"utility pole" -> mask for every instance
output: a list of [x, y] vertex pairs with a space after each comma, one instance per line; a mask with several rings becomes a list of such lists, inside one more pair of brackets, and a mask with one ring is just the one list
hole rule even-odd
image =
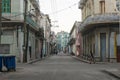
[[24, 43], [23, 47], [24, 51], [23, 56], [23, 62], [27, 62], [27, 47], [26, 49], [27, 43], [27, 26], [26, 22], [27, 12], [28, 4], [27, 0], [24, 0], [25, 4], [24, 15], [24, 41], [23, 45]]
[[2, 28], [2, 0], [0, 0], [0, 43], [1, 45], [1, 40]]

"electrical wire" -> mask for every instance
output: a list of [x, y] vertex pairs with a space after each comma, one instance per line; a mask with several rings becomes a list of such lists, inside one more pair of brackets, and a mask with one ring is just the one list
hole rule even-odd
[[79, 4], [77, 3], [79, 2], [72, 4], [74, 5], [69, 6], [66, 8], [61, 9], [57, 11], [50, 13], [48, 14], [51, 15], [56, 14], [66, 10], [71, 8]]
[[21, 13], [13, 16], [9, 16], [12, 17], [10, 18], [20, 16], [24, 14], [25, 13]]

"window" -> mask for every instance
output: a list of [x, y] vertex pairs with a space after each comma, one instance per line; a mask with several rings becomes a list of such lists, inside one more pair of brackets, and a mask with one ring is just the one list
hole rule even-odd
[[5, 13], [10, 13], [11, 11], [11, 0], [2, 0], [2, 12]]
[[104, 1], [100, 1], [100, 11], [101, 13], [105, 13], [105, 1], [103, 0]]
[[0, 54], [10, 54], [10, 44], [0, 44]]
[[116, 0], [116, 6], [118, 11], [120, 11], [120, 0]]

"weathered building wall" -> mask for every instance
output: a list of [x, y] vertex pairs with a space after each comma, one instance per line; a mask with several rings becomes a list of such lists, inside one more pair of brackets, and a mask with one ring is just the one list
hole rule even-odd
[[116, 11], [116, 0], [94, 0], [94, 4], [95, 2], [94, 6], [94, 10], [95, 12], [93, 13], [97, 14], [101, 13], [100, 10], [101, 12], [100, 8], [101, 10], [100, 5], [100, 1], [105, 1], [105, 13], [115, 13]]
[[44, 42], [43, 46], [44, 44], [43, 48], [43, 52], [45, 56], [50, 54], [51, 50], [50, 52], [51, 48], [50, 45], [50, 41], [51, 27], [51, 21], [48, 15], [46, 14], [42, 14], [42, 16], [40, 22], [40, 26], [43, 27], [44, 31], [44, 36], [45, 40], [44, 38]]
[[105, 9], [104, 7], [105, 11], [105, 13], [114, 13], [118, 12], [117, 8], [116, 7], [116, 1], [114, 0], [87, 0], [87, 1], [84, 6], [82, 10], [82, 18], [83, 20], [87, 17], [94, 14], [100, 14], [101, 12], [101, 1], [105, 1], [105, 7], [104, 5]]
[[[24, 0], [11, 0], [11, 9], [10, 13], [2, 13], [2, 15], [6, 20], [3, 21], [3, 25], [4, 25], [3, 29], [3, 33], [1, 43], [4, 44], [9, 44], [10, 46], [10, 53], [11, 55], [15, 55], [17, 60], [17, 61], [22, 62], [23, 62], [23, 52], [25, 48], [24, 46], [23, 48], [24, 42], [24, 24], [23, 26], [24, 16], [25, 4]], [[27, 55], [27, 62], [28, 62], [34, 59], [40, 58], [41, 51], [42, 45], [41, 45], [42, 43], [40, 39], [40, 36], [36, 35], [37, 32], [37, 34], [39, 33], [40, 35], [39, 29], [41, 28], [40, 26], [40, 21], [38, 21], [38, 18], [40, 18], [40, 15], [39, 10], [36, 10], [36, 5], [31, 1], [33, 0], [28, 0], [28, 4], [27, 13], [26, 12], [27, 17], [26, 24], [27, 22], [27, 27], [29, 27], [28, 34], [29, 34], [28, 39], [28, 47], [26, 55]], [[38, 7], [37, 9], [39, 9]], [[37, 23], [38, 23], [39, 23], [38, 25]], [[10, 21], [7, 21], [8, 20]]]
[[93, 53], [94, 53], [97, 60], [100, 61], [116, 61], [116, 58], [119, 58], [119, 56], [116, 56], [117, 52], [117, 50], [116, 52], [118, 46], [117, 45], [119, 40], [118, 35], [119, 35], [118, 32], [119, 27], [118, 22], [119, 19], [118, 12], [116, 5], [116, 0], [81, 0], [79, 8], [80, 7], [82, 10], [83, 21], [82, 24], [79, 26], [82, 26], [80, 31], [82, 32], [83, 40], [83, 52], [86, 57], [88, 57], [91, 49]]

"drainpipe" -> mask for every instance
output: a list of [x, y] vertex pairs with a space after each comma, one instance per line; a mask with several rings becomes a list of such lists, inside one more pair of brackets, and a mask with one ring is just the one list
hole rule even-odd
[[[108, 40], [108, 62], [110, 62], [110, 31], [111, 33], [110, 28], [109, 29]], [[108, 26], [109, 26], [109, 25], [108, 24]]]

